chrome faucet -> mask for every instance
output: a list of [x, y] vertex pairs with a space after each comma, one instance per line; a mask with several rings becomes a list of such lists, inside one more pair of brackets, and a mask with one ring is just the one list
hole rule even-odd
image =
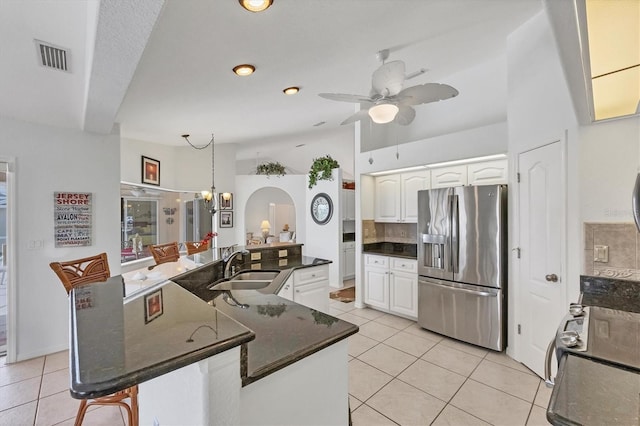
[[241, 250], [238, 250], [233, 252], [227, 256], [223, 257], [224, 271], [224, 278], [229, 278], [231, 275], [231, 270], [230, 272], [232, 262], [234, 258], [238, 255], [247, 254], [249, 254], [249, 251], [245, 249]]

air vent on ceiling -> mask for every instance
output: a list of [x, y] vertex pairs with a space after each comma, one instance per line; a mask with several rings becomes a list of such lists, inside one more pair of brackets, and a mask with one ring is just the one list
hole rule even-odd
[[66, 49], [39, 40], [35, 40], [38, 55], [41, 65], [45, 67], [69, 72], [70, 52]]

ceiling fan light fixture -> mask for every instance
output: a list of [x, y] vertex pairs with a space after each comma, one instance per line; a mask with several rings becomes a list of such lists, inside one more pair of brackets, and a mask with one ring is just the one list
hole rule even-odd
[[293, 86], [291, 87], [285, 88], [283, 91], [284, 94], [289, 95], [293, 95], [297, 94], [300, 90], [300, 88], [298, 87]]
[[234, 67], [233, 70], [234, 73], [239, 76], [248, 76], [254, 73], [255, 71], [255, 66], [248, 64], [241, 64]]
[[388, 123], [394, 120], [399, 110], [398, 106], [388, 103], [380, 103], [382, 104], [375, 105], [368, 110], [368, 114], [375, 123], [379, 124], [383, 124]]
[[265, 10], [273, 4], [273, 0], [239, 0], [240, 5], [245, 9], [252, 12], [260, 12]]

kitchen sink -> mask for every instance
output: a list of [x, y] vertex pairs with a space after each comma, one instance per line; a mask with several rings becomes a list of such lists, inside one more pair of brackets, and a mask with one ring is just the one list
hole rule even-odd
[[272, 270], [257, 270], [251, 271], [240, 272], [233, 276], [228, 280], [232, 281], [266, 281], [270, 282], [274, 279], [279, 275], [280, 271]]
[[218, 283], [215, 283], [208, 288], [211, 290], [256, 290], [264, 288], [270, 285], [273, 280], [280, 274], [280, 271], [272, 270], [260, 270], [258, 271], [248, 271], [240, 272], [229, 278]]

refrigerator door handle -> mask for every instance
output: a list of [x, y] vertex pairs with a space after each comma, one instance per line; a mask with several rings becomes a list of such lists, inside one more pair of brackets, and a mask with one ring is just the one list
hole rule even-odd
[[427, 281], [419, 280], [419, 284], [424, 284], [431, 285], [437, 287], [439, 286], [442, 287], [455, 289], [456, 292], [471, 294], [477, 296], [484, 297], [497, 296], [497, 293], [488, 292], [484, 291], [467, 289], [455, 286], [455, 287], [445, 285]]
[[458, 217], [459, 213], [458, 204], [458, 195], [452, 195], [451, 198], [451, 270], [453, 273], [457, 273], [459, 269], [459, 222]]

